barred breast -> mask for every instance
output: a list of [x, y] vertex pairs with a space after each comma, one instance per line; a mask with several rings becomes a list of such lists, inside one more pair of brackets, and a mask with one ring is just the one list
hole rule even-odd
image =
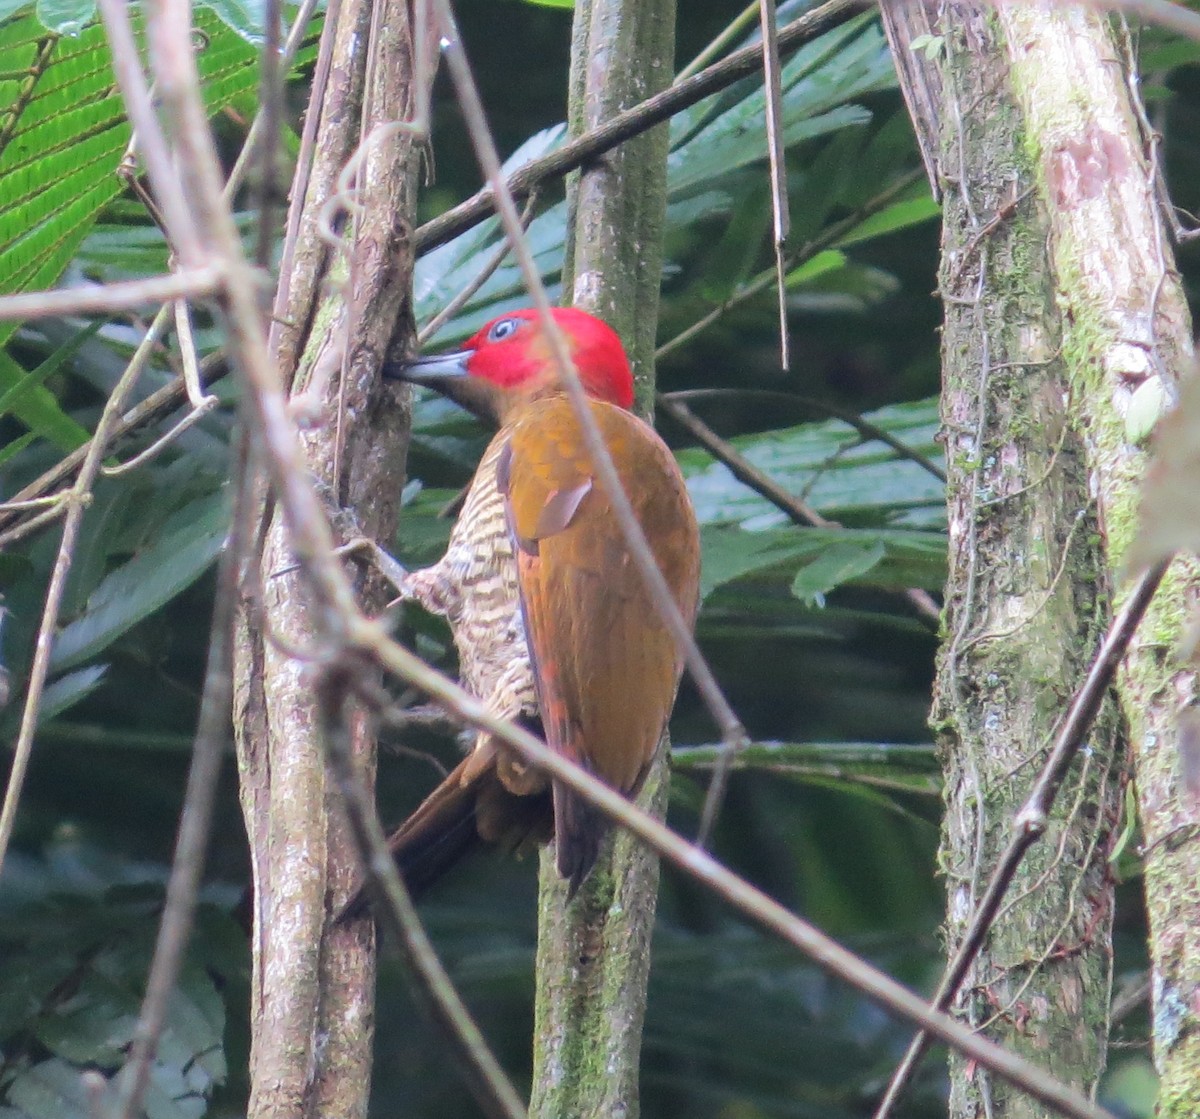
[[461, 686], [484, 702], [491, 714], [508, 719], [537, 711], [532, 669], [519, 601], [517, 568], [508, 528], [503, 497], [497, 489], [496, 464], [509, 436], [504, 430], [494, 438], [482, 458], [442, 559], [432, 566], [410, 574], [404, 587], [405, 597], [448, 619], [459, 658]]

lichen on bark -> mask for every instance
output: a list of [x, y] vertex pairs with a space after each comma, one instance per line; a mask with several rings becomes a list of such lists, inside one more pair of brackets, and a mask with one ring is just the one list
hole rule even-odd
[[[1064, 353], [1058, 281], [1048, 251], [1049, 221], [1029, 152], [1028, 121], [1010, 90], [1011, 66], [994, 11], [956, 3], [941, 11], [944, 50], [938, 163], [945, 205], [940, 289], [945, 305], [942, 406], [949, 474], [950, 578], [933, 716], [946, 770], [942, 867], [947, 879], [946, 946], [955, 949], [1041, 766], [1058, 720], [1084, 675], [1108, 616], [1108, 582], [1083, 438], [1071, 403], [1072, 371]], [[1046, 834], [1027, 856], [954, 1010], [1083, 1091], [1093, 1090], [1105, 1065], [1111, 975], [1109, 842], [1119, 818], [1121, 768], [1117, 717], [1111, 705], [1105, 708], [1058, 797]], [[951, 1115], [1042, 1115], [1045, 1109], [958, 1057], [952, 1057]]]

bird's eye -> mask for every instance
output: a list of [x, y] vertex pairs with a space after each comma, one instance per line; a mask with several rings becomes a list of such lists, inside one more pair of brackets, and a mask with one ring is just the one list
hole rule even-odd
[[488, 332], [487, 338], [489, 342], [498, 342], [512, 335], [518, 328], [520, 320], [516, 318], [503, 318], [493, 324]]

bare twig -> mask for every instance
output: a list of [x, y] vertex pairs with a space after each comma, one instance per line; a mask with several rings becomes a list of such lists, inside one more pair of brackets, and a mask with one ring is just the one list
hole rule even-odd
[[610, 501], [630, 553], [663, 620], [684, 658], [699, 692], [732, 752], [749, 741], [748, 735], [720, 689], [666, 583], [625, 492], [609, 452], [597, 426], [564, 339], [551, 314], [550, 303], [523, 232], [514, 199], [505, 182], [499, 157], [487, 126], [482, 105], [456, 31], [448, 0], [439, 0], [447, 39], [446, 60], [479, 162], [496, 195], [501, 219], [547, 338], [567, 396], [578, 419], [585, 448], [603, 490]]
[[[824, 517], [798, 497], [790, 493], [751, 463], [730, 444], [721, 438], [689, 409], [680, 399], [685, 393], [659, 394], [656, 399], [657, 404], [690, 433], [719, 461], [723, 463], [739, 481], [765, 498], [786, 514], [798, 525], [831, 528], [842, 527], [840, 523]], [[921, 588], [908, 588], [899, 592], [935, 631], [940, 623], [940, 610], [929, 594]], [[724, 780], [715, 795], [710, 788], [710, 796], [724, 794]]]
[[919, 1024], [934, 1035], [1071, 1119], [1113, 1119], [1110, 1113], [1023, 1058], [978, 1035], [942, 1012], [934, 1010], [911, 992], [793, 914], [586, 771], [555, 752], [526, 731], [489, 714], [482, 703], [402, 647], [384, 637], [373, 622], [358, 628], [358, 636], [386, 669], [443, 705], [453, 716], [496, 737], [514, 749], [519, 755], [580, 795], [758, 925], [801, 950], [828, 973], [842, 979], [897, 1016]]
[[758, 9], [758, 0], [752, 0], [693, 60], [677, 74], [673, 84], [678, 84], [693, 76], [714, 59], [752, 24]]
[[[186, 400], [184, 378], [178, 378], [157, 390], [112, 424], [109, 430], [108, 441], [114, 441], [166, 416]], [[20, 491], [16, 498], [22, 499], [44, 495], [65, 481], [84, 460], [91, 446], [90, 441], [69, 454]], [[241, 184], [255, 152], [261, 133], [261, 115], [257, 115], [252, 123], [224, 190], [225, 200], [231, 200]], [[303, 39], [303, 34], [319, 0], [303, 0], [284, 49], [283, 68], [287, 72]], [[163, 308], [156, 315], [132, 360], [145, 360], [138, 356], [159, 342], [168, 323], [169, 309]], [[201, 368], [210, 367], [211, 375], [207, 383], [211, 385], [226, 375], [227, 371], [219, 355], [201, 361]], [[28, 522], [16, 533], [0, 533], [0, 547], [6, 546], [38, 526]], [[11, 522], [11, 518], [0, 516], [0, 527]], [[168, 435], [178, 436], [181, 429], [177, 429]], [[331, 9], [341, 1], [331, 0]], [[191, 423], [200, 417], [193, 414]], [[335, 18], [331, 10], [327, 18]]]
[[[826, 228], [821, 235], [787, 256], [786, 267], [791, 269], [812, 258], [819, 252], [838, 242], [841, 238], [867, 217], [883, 209], [920, 177], [920, 169], [915, 169], [900, 177], [850, 215]], [[776, 269], [772, 267], [753, 277], [695, 322], [656, 349], [656, 359], [665, 356], [705, 330], [731, 309], [763, 291], [775, 281]]]
[[[107, 431], [101, 450], [101, 455], [117, 440], [168, 415], [187, 400], [183, 378], [179, 377], [156, 391], [111, 424]], [[59, 501], [61, 494], [44, 496], [67, 480], [86, 458], [96, 440], [94, 433], [92, 439], [67, 455], [14, 496], [14, 502], [21, 503], [37, 500]], [[131, 363], [145, 364], [165, 331], [169, 318], [165, 309], [155, 317], [131, 359]], [[0, 548], [29, 533], [34, 526], [31, 521], [0, 533]], [[215, 369], [210, 384], [227, 374], [221, 357], [212, 357], [201, 364]], [[19, 512], [9, 513], [0, 505], [0, 527], [7, 526], [19, 519]]]
[[181, 298], [174, 303], [174, 317], [181, 361], [183, 382], [191, 410], [163, 435], [149, 446], [125, 462], [102, 467], [102, 472], [109, 477], [118, 476], [139, 468], [152, 459], [220, 404], [219, 397], [203, 392], [198, 354], [192, 324], [190, 306]]
[[211, 266], [200, 266], [178, 271], [172, 274], [141, 279], [0, 296], [0, 320], [22, 321], [46, 317], [96, 313], [110, 314], [141, 306], [166, 303], [178, 299], [199, 299], [213, 295], [220, 287], [221, 278], [218, 270]]
[[[417, 341], [419, 346], [423, 346], [451, 319], [456, 315], [498, 269], [510, 252], [508, 240], [503, 240], [496, 247], [475, 276], [432, 318], [418, 332]], [[527, 230], [537, 202], [537, 190], [532, 190], [527, 199], [521, 215], [522, 230]]]
[[790, 367], [790, 343], [787, 318], [786, 269], [785, 253], [790, 221], [785, 154], [782, 133], [782, 106], [781, 75], [775, 0], [760, 0], [761, 48], [764, 74], [765, 114], [768, 143], [776, 277], [780, 338], [780, 366], [786, 372]]
[[283, 112], [284, 82], [285, 71], [280, 53], [280, 39], [282, 23], [282, 0], [267, 0], [265, 12], [265, 30], [263, 48], [260, 55], [260, 110], [258, 116], [261, 120], [262, 142], [258, 146], [258, 237], [254, 262], [263, 269], [269, 267], [273, 236], [273, 216], [275, 212], [278, 183], [277, 153]]
[[419, 974], [419, 987], [448, 1035], [459, 1047], [462, 1067], [468, 1075], [473, 1092], [488, 1115], [500, 1119], [525, 1119], [527, 1110], [482, 1035], [433, 948], [390, 851], [370, 793], [363, 782], [351, 750], [346, 723], [345, 703], [366, 666], [350, 662], [323, 674], [318, 691], [325, 744], [369, 882], [388, 904], [375, 907], [387, 931], [405, 946], [406, 957]]
[[165, 1024], [168, 1005], [190, 934], [210, 830], [216, 787], [229, 734], [229, 716], [232, 700], [232, 631], [237, 599], [237, 574], [251, 531], [249, 523], [253, 507], [252, 472], [248, 470], [249, 443], [244, 427], [239, 440], [234, 486], [237, 496], [233, 506], [231, 537], [219, 563], [216, 595], [209, 637], [208, 659], [191, 766], [185, 791], [175, 856], [166, 892], [166, 899], [139, 1019], [133, 1037], [117, 1111], [119, 1119], [130, 1119], [141, 1114], [141, 1102], [149, 1079], [150, 1063]]
[[111, 465], [102, 466], [102, 473], [109, 477], [116, 477], [130, 472], [139, 468], [156, 457], [168, 446], [217, 407], [221, 401], [214, 394], [203, 398], [198, 405], [189, 412], [166, 432], [147, 447], [126, 461]]
[[[762, 65], [760, 46], [752, 45], [734, 53], [722, 61], [615, 116], [601, 126], [541, 158], [519, 167], [505, 182], [511, 195], [526, 195], [531, 189], [580, 167], [597, 156], [740, 79], [756, 73]], [[440, 245], [489, 216], [497, 209], [495, 187], [491, 183], [468, 200], [420, 227], [413, 236], [419, 251]], [[779, 53], [788, 53], [844, 17], [867, 6], [865, 0], [832, 0], [800, 17], [779, 32]]]
[[744, 389], [695, 389], [676, 391], [665, 395], [667, 399], [685, 402], [695, 400], [729, 398], [752, 398], [820, 411], [853, 427], [867, 441], [881, 442], [893, 449], [899, 457], [912, 461], [941, 482], [946, 483], [946, 472], [934, 462], [882, 428], [866, 420], [859, 414], [845, 410], [817, 398], [770, 390]]
[[724, 464], [739, 481], [765, 498], [790, 517], [796, 524], [817, 527], [841, 527], [824, 517], [802, 499], [786, 490], [754, 465], [731, 444], [722, 438], [697, 416], [677, 394], [657, 393], [655, 404], [689, 433], [718, 461]]
[[[150, 347], [141, 347], [108, 398], [74, 484], [61, 498], [65, 516], [62, 536], [48, 587], [36, 641], [24, 706], [0, 818], [0, 870], [3, 866], [28, 767], [41, 701], [49, 671], [55, 631], [84, 513], [91, 500], [91, 488], [98, 470], [108, 434], [149, 356]], [[53, 508], [41, 516], [58, 515]]]
[[134, 39], [127, 5], [121, 0], [98, 0], [112, 52], [114, 69], [130, 121], [138, 136], [138, 141], [157, 203], [162, 212], [169, 239], [176, 254], [186, 269], [207, 265], [200, 235], [179, 176], [175, 173], [169, 148], [162, 131], [158, 127], [154, 107]]
[[[1029, 797], [1013, 819], [1013, 835], [998, 861], [956, 953], [943, 974], [932, 1001], [939, 1010], [948, 1007], [983, 944], [1016, 873], [1028, 850], [1043, 836], [1051, 808], [1067, 772], [1099, 710], [1126, 649], [1168, 566], [1164, 562], [1141, 576], [1121, 610], [1112, 621], [1086, 677], [1067, 709], [1053, 746]], [[892, 1077], [874, 1119], [885, 1119], [900, 1097], [930, 1042], [926, 1033], [918, 1031]]]

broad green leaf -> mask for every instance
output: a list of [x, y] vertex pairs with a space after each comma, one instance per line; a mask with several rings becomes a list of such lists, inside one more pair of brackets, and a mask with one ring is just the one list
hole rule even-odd
[[201, 0], [200, 6], [208, 8], [224, 23], [248, 42], [257, 46], [263, 42], [266, 23], [266, 0]]
[[[0, 29], [0, 48], [20, 82], [0, 75], [0, 112], [15, 112], [15, 128], [0, 154], [0, 293], [46, 289], [56, 284], [100, 213], [125, 189], [115, 173], [131, 133], [112, 77], [111, 62], [102, 26], [96, 23], [54, 42], [48, 63], [34, 73], [43, 32], [32, 14]], [[256, 50], [209, 12], [197, 11], [196, 24], [205, 39], [197, 58], [208, 110], [215, 113], [236, 96], [255, 90], [259, 76]], [[75, 0], [53, 0], [57, 14], [68, 21], [76, 19]], [[19, 324], [0, 322], [0, 346], [9, 339]]]
[[79, 1068], [59, 1058], [52, 1058], [18, 1073], [7, 1088], [7, 1098], [22, 1114], [32, 1119], [91, 1119], [92, 1111]]
[[845, 254], [837, 250], [830, 249], [817, 254], [800, 266], [788, 273], [784, 280], [789, 289], [808, 283], [827, 273], [844, 267], [848, 260]]
[[[28, 373], [4, 351], [0, 349], [0, 398], [5, 402], [3, 411], [12, 413], [34, 434], [51, 442], [62, 451], [73, 450], [88, 440], [90, 434], [60, 408], [56, 399], [40, 382], [39, 370]], [[48, 376], [52, 369], [45, 372]]]
[[[756, 467], [830, 518], [854, 524], [889, 524], [940, 530], [944, 522], [944, 488], [942, 482], [917, 463], [901, 457], [883, 442], [864, 442], [856, 430], [840, 420], [832, 420], [732, 439], [732, 445]], [[678, 455], [701, 524], [738, 524], [751, 531], [788, 524], [787, 515], [738, 481], [722, 464], [713, 462], [704, 451], [688, 449]], [[918, 453], [938, 464], [943, 456], [936, 439], [939, 423], [936, 397], [921, 401], [889, 406], [862, 417]]]
[[168, 519], [157, 540], [105, 578], [90, 597], [86, 613], [63, 629], [56, 638], [52, 663], [60, 669], [92, 656], [180, 593], [204, 573], [217, 555], [226, 535], [228, 514], [227, 496], [221, 491], [192, 502]]
[[903, 229], [932, 219], [940, 214], [940, 205], [924, 190], [920, 197], [899, 201], [868, 217], [837, 242], [838, 247], [844, 247]]
[[36, 10], [38, 18], [45, 27], [57, 33], [70, 36], [77, 36], [96, 15], [96, 0], [37, 0]]
[[38, 714], [40, 724], [47, 723], [95, 691], [101, 684], [107, 671], [107, 665], [92, 665], [74, 672], [67, 673], [50, 683], [44, 691]]
[[825, 595], [839, 586], [866, 574], [876, 567], [886, 554], [886, 547], [879, 541], [848, 540], [830, 545], [814, 559], [801, 567], [792, 581], [791, 592], [804, 603], [822, 605]]
[[[56, 372], [77, 355], [82, 346], [100, 330], [101, 323], [98, 321], [77, 332], [70, 341], [56, 349], [50, 356], [15, 385], [0, 392], [0, 417], [15, 412], [49, 376]], [[79, 427], [79, 432], [86, 436], [85, 430]], [[70, 423], [70, 419], [64, 415], [63, 419]]]
[[[773, 583], [778, 576], [794, 578], [802, 563], [816, 563], [824, 553], [835, 547], [845, 550], [829, 564], [842, 577], [838, 580], [888, 588], [915, 586], [933, 590], [943, 586], [945, 574], [945, 540], [941, 534], [907, 529], [829, 529], [801, 528], [748, 531], [728, 525], [701, 526], [702, 553], [701, 592], [702, 601], [722, 586], [751, 575]], [[871, 555], [871, 565], [856, 573], [846, 557], [851, 551], [861, 553], [862, 564]], [[813, 576], [814, 583], [824, 582], [830, 568], [819, 567]]]

